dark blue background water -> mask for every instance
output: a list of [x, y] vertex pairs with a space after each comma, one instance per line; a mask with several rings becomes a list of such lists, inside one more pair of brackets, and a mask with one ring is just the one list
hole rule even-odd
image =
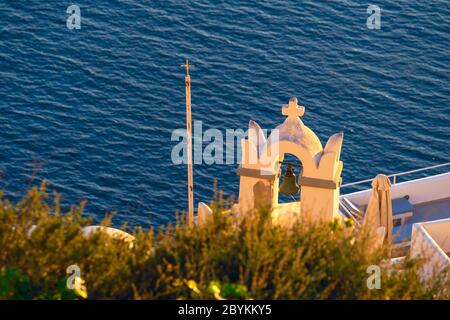
[[[187, 56], [198, 67], [192, 72], [193, 104], [193, 119], [203, 121], [203, 129], [246, 129], [249, 119], [257, 120], [263, 128], [273, 128], [284, 120], [279, 108], [294, 94], [307, 109], [303, 121], [316, 132], [324, 144], [328, 136], [341, 130], [345, 132], [343, 154], [345, 182], [369, 178], [380, 172], [391, 173], [448, 161], [450, 132], [450, 5], [448, 1], [375, 1], [382, 9], [381, 30], [368, 30], [366, 24], [368, 3], [360, 1], [251, 1], [213, 1], [154, 1], [122, 0], [22, 1], [0, 0], [0, 168], [2, 172], [1, 186], [13, 199], [44, 178], [50, 179], [50, 188], [62, 193], [65, 205], [88, 199], [87, 213], [99, 219], [108, 211], [117, 210], [115, 225], [125, 222], [147, 226], [173, 221], [176, 209], [186, 209], [186, 167], [171, 164], [172, 130], [185, 127], [185, 116], [183, 71], [179, 66]], [[194, 166], [196, 201], [208, 201], [212, 196], [213, 178], [218, 178], [220, 187], [229, 195], [238, 192], [238, 178], [235, 174], [236, 165], [203, 165]], [[81, 30], [68, 30], [66, 8], [72, 4], [81, 6]]]

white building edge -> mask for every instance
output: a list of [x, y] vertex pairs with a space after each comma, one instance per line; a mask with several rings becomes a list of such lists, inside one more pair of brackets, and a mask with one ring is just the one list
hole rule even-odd
[[[394, 218], [398, 215], [398, 220], [397, 225], [393, 227], [394, 247], [398, 249], [396, 255], [400, 257], [405, 255], [409, 252], [412, 257], [423, 256], [428, 259], [424, 268], [424, 274], [429, 275], [438, 269], [450, 268], [450, 171], [442, 174], [428, 176], [423, 178], [411, 180], [399, 183], [392, 183], [391, 190], [392, 199], [398, 199], [407, 197], [412, 206], [412, 211], [407, 213], [407, 217], [402, 219], [402, 213], [396, 215], [394, 211]], [[357, 192], [345, 194], [340, 196], [341, 200], [347, 199], [363, 210], [367, 205], [371, 191], [370, 189]], [[425, 171], [429, 168], [424, 168], [420, 171]], [[428, 169], [435, 169], [435, 167], [431, 167]]]
[[[304, 115], [305, 107], [299, 106], [295, 96], [282, 109], [283, 114], [288, 118], [267, 137], [256, 122], [250, 120], [248, 138], [242, 140], [242, 160], [237, 172], [240, 177], [239, 199], [233, 210], [245, 212], [266, 203], [272, 207], [274, 220], [280, 222], [289, 222], [293, 217], [310, 215], [310, 219], [326, 221], [351, 217], [357, 222], [358, 215], [363, 216], [372, 191], [370, 187], [366, 190], [341, 195], [340, 189], [368, 182], [372, 179], [349, 184], [342, 185], [341, 173], [343, 169], [343, 162], [339, 160], [344, 134], [340, 133], [332, 135], [324, 147], [313, 131], [304, 125], [300, 117]], [[394, 206], [393, 211], [394, 225], [393, 232], [395, 255], [400, 258], [410, 252], [412, 256], [425, 255], [429, 257], [424, 268], [424, 275], [431, 274], [432, 270], [450, 267], [450, 172], [398, 183], [396, 181], [398, 176], [449, 165], [447, 164], [391, 175], [391, 193]], [[278, 193], [280, 174], [280, 166], [286, 154], [294, 155], [302, 163], [302, 172], [297, 182], [300, 186], [300, 201], [285, 203], [278, 203]], [[211, 212], [210, 208], [203, 203], [199, 203], [197, 215], [197, 223], [205, 223]]]

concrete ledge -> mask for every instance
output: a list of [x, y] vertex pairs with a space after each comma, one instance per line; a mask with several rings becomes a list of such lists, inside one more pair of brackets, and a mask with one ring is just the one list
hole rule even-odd
[[266, 171], [264, 170], [247, 168], [239, 167], [236, 171], [237, 175], [265, 179], [273, 181], [275, 179], [276, 175], [271, 171]]
[[302, 186], [314, 187], [318, 188], [329, 189], [337, 189], [338, 187], [338, 183], [332, 180], [326, 180], [314, 178], [306, 177], [299, 177], [298, 180], [298, 184]]

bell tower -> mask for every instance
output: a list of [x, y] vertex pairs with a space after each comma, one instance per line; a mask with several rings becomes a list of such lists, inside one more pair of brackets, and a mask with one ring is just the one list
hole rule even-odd
[[[340, 154], [343, 141], [343, 133], [337, 133], [330, 137], [324, 149], [315, 133], [304, 124], [300, 118], [305, 114], [305, 107], [298, 105], [297, 99], [293, 96], [288, 104], [282, 107], [282, 114], [288, 116], [283, 123], [273, 130], [267, 139], [257, 122], [250, 121], [248, 138], [241, 141], [242, 149], [242, 155], [241, 164], [237, 170], [240, 179], [239, 200], [236, 208], [240, 213], [245, 213], [262, 205], [270, 205], [274, 216], [279, 217], [286, 215], [299, 215], [305, 217], [310, 217], [314, 220], [329, 221], [338, 216], [339, 193], [343, 164], [340, 160]], [[296, 202], [282, 204], [278, 204], [280, 163], [288, 153], [293, 155], [299, 159], [303, 167], [302, 175], [298, 179], [298, 183], [301, 187], [301, 200]]]

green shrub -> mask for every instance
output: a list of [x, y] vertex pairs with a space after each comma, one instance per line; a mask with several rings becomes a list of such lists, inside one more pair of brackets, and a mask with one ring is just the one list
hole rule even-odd
[[[66, 288], [66, 268], [71, 265], [78, 265], [87, 290], [87, 299], [450, 299], [442, 273], [425, 283], [418, 276], [419, 262], [407, 258], [398, 270], [388, 270], [386, 263], [388, 248], [369, 250], [371, 239], [363, 232], [358, 232], [349, 224], [330, 223], [324, 224], [296, 223], [290, 228], [273, 225], [267, 209], [238, 218], [228, 213], [222, 200], [217, 199], [213, 207], [213, 216], [207, 225], [199, 227], [188, 227], [181, 216], [176, 224], [157, 231], [135, 228], [131, 231], [135, 237], [133, 244], [112, 238], [102, 232], [84, 237], [81, 229], [92, 221], [82, 216], [83, 205], [73, 207], [64, 215], [59, 208], [58, 197], [51, 203], [43, 186], [31, 190], [23, 200], [14, 205], [2, 196], [0, 200], [0, 299], [81, 299], [84, 294]], [[368, 290], [366, 282], [369, 275], [366, 268], [371, 265], [379, 265], [381, 269], [381, 289]], [[109, 225], [111, 219], [107, 218], [102, 224]]]

